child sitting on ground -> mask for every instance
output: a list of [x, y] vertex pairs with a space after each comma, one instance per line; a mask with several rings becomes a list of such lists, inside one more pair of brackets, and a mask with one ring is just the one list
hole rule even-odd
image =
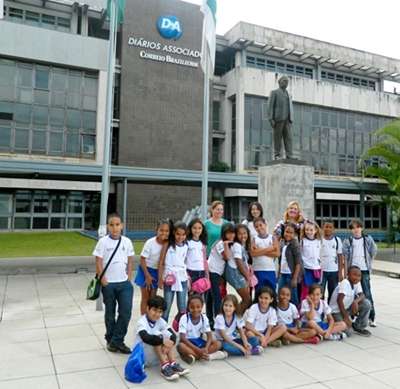
[[176, 336], [172, 329], [168, 326], [167, 322], [161, 317], [166, 308], [166, 302], [161, 296], [156, 296], [149, 299], [147, 305], [147, 310], [146, 314], [142, 315], [137, 324], [136, 337], [133, 348], [142, 341], [144, 347], [145, 363], [146, 367], [150, 366], [158, 360], [161, 366], [161, 375], [167, 380], [176, 380], [181, 376], [190, 373], [189, 369], [185, 369], [176, 362], [174, 346], [176, 342]]

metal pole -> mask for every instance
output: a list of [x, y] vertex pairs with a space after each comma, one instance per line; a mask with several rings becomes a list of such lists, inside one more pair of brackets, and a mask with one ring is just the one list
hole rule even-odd
[[[206, 70], [204, 74], [204, 81], [203, 112], [203, 133], [202, 156], [202, 182], [201, 205], [201, 217], [204, 222], [207, 218], [208, 198], [208, 167], [209, 135], [209, 72], [209, 59], [207, 58], [205, 66], [206, 66]], [[209, 53], [205, 53], [206, 56]]]
[[[117, 28], [117, 4], [118, 0], [111, 0], [110, 13], [110, 26], [108, 52], [107, 92], [105, 128], [103, 133], [105, 133], [104, 140], [103, 158], [102, 181], [101, 197], [100, 218], [100, 225], [98, 230], [98, 234], [100, 238], [106, 235], [107, 231], [107, 209], [109, 193], [110, 160], [111, 152], [111, 129], [113, 114], [113, 90], [114, 76]], [[100, 312], [103, 308], [102, 306], [101, 295], [96, 301], [96, 310]]]
[[127, 228], [127, 185], [128, 181], [127, 178], [124, 178], [123, 185], [123, 218], [124, 230], [124, 234], [126, 234]]

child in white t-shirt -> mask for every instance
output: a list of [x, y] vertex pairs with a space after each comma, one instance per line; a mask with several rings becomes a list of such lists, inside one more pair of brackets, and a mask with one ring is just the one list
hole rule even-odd
[[301, 328], [300, 317], [297, 307], [290, 302], [291, 298], [291, 288], [288, 286], [284, 286], [279, 289], [279, 297], [277, 311], [278, 323], [285, 325], [287, 330], [286, 331], [282, 338], [283, 344], [298, 343], [318, 344], [320, 340], [317, 336], [317, 330], [309, 328]]
[[309, 293], [307, 299], [302, 301], [300, 313], [303, 327], [314, 329], [321, 338], [328, 340], [342, 340], [344, 336], [343, 336], [342, 332], [346, 330], [346, 325], [343, 321], [335, 322], [332, 316], [332, 311], [327, 302], [322, 299], [322, 292], [320, 284], [314, 284], [309, 287]]
[[[108, 216], [108, 222], [107, 226], [109, 234], [98, 241], [93, 253], [96, 258], [96, 274], [100, 276], [115, 250], [115, 253], [104, 275], [101, 279], [103, 301], [105, 305], [105, 320], [106, 332], [105, 336], [108, 351], [113, 352], [119, 352], [130, 355], [131, 349], [125, 345], [124, 340], [128, 327], [131, 316], [133, 293], [133, 286], [131, 282], [132, 276], [134, 251], [132, 243], [130, 239], [121, 235], [123, 228], [123, 224], [120, 217], [117, 213], [113, 213]], [[118, 301], [118, 317], [116, 320], [116, 309]]]
[[332, 294], [339, 282], [345, 277], [344, 258], [342, 251], [342, 240], [334, 234], [335, 230], [334, 223], [332, 220], [325, 220], [322, 225], [323, 235], [321, 249], [321, 258], [322, 280], [321, 285], [324, 298], [325, 296], [326, 285], [328, 288], [328, 297], [327, 301], [330, 301]]
[[141, 291], [141, 296], [140, 311], [142, 315], [146, 312], [148, 299], [156, 295], [158, 283], [158, 269], [162, 247], [168, 244], [168, 238], [170, 230], [170, 222], [167, 220], [161, 220], [158, 224], [156, 230], [156, 236], [149, 239], [144, 244], [140, 257], [140, 263], [137, 269], [137, 274], [135, 278], [135, 284], [139, 286]]
[[254, 225], [254, 219], [261, 217], [263, 217], [263, 208], [262, 206], [259, 202], [255, 201], [251, 203], [250, 204], [248, 210], [248, 214], [246, 219], [242, 221], [242, 224], [247, 226], [249, 230], [250, 234], [250, 238], [252, 239], [258, 235]]
[[223, 359], [227, 357], [227, 353], [220, 351], [222, 343], [214, 339], [212, 334], [207, 316], [202, 311], [204, 303], [201, 295], [194, 294], [189, 297], [188, 306], [188, 312], [181, 317], [179, 323], [179, 343], [177, 348], [182, 360], [191, 365], [197, 360], [210, 360]]
[[164, 296], [166, 303], [166, 308], [163, 314], [163, 319], [167, 322], [175, 294], [177, 297], [177, 302], [178, 314], [186, 313], [188, 289], [188, 278], [186, 264], [186, 259], [188, 250], [188, 246], [186, 240], [187, 227], [185, 223], [179, 221], [175, 223], [170, 233], [168, 245], [163, 249], [160, 257], [159, 270], [159, 276], [158, 287], [164, 291]]
[[136, 336], [133, 348], [139, 343], [143, 344], [145, 359], [145, 367], [151, 366], [158, 361], [161, 366], [161, 375], [168, 380], [176, 380], [180, 376], [188, 374], [189, 370], [182, 367], [176, 361], [175, 350], [176, 336], [172, 329], [168, 326], [167, 322], [161, 317], [166, 307], [165, 301], [161, 296], [156, 296], [148, 300], [147, 310], [146, 314], [142, 315], [139, 320], [136, 327]]
[[276, 311], [276, 303], [275, 294], [271, 288], [267, 287], [262, 287], [256, 294], [255, 302], [246, 312], [245, 316], [246, 334], [249, 338], [256, 337], [260, 343], [261, 346], [265, 348], [268, 346], [276, 347], [280, 347], [282, 343], [279, 339], [286, 331], [286, 325], [278, 323]]
[[222, 301], [222, 312], [215, 319], [215, 333], [218, 340], [222, 342], [222, 350], [228, 353], [228, 355], [240, 356], [253, 355], [259, 355], [262, 351], [262, 347], [259, 346], [259, 341], [255, 336], [247, 337], [245, 333], [244, 326], [242, 319], [237, 315], [238, 303], [236, 296], [228, 294]]

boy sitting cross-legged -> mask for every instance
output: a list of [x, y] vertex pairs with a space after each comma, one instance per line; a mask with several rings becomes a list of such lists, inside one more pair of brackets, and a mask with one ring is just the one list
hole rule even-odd
[[182, 367], [176, 362], [175, 351], [176, 336], [172, 329], [168, 326], [167, 322], [161, 317], [166, 307], [165, 299], [159, 296], [148, 299], [146, 314], [142, 315], [138, 322], [136, 331], [137, 335], [134, 343], [134, 347], [141, 341], [144, 347], [145, 363], [146, 367], [151, 366], [157, 360], [161, 366], [161, 375], [168, 380], [176, 380], [180, 376], [188, 374], [191, 371]]

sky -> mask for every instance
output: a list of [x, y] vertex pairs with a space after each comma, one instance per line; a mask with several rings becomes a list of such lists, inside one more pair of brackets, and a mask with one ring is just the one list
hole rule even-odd
[[[217, 33], [222, 35], [238, 22], [243, 21], [333, 43], [395, 58], [400, 59], [400, 0], [301, 0], [272, 1], [266, 0], [217, 0]], [[191, 3], [202, 4], [202, 0], [184, 0]]]

